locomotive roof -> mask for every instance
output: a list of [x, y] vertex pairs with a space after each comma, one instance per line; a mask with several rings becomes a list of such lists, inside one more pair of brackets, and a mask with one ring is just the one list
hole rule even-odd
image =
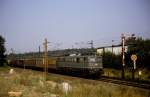
[[103, 57], [101, 56], [89, 55], [86, 55], [82, 56], [62, 56], [57, 58], [68, 58], [81, 57]]

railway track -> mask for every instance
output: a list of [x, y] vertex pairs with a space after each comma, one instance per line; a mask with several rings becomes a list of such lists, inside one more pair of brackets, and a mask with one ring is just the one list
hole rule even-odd
[[120, 79], [116, 79], [107, 77], [102, 77], [98, 80], [101, 81], [111, 83], [122, 85], [131, 86], [145, 89], [150, 89], [150, 84], [146, 83], [143, 83], [139, 82], [141, 83], [134, 81], [129, 81]]

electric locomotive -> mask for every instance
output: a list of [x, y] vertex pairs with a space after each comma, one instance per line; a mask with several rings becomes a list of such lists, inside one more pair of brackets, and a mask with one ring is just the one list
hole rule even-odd
[[[103, 72], [102, 56], [89, 55], [83, 56], [76, 55], [74, 56], [69, 56], [53, 57], [49, 57], [48, 60], [48, 65], [47, 67], [49, 71], [55, 71], [57, 72], [70, 74], [82, 76], [87, 76], [100, 77]], [[44, 66], [44, 58], [33, 58], [31, 59], [21, 59], [11, 60], [10, 64], [11, 66], [15, 66], [27, 68], [42, 68], [40, 69], [44, 68], [45, 64]]]
[[57, 69], [60, 71], [71, 73], [73, 73], [77, 75], [89, 76], [93, 75], [91, 76], [100, 76], [103, 72], [102, 57], [100, 56], [66, 56], [64, 57], [59, 57], [57, 60]]

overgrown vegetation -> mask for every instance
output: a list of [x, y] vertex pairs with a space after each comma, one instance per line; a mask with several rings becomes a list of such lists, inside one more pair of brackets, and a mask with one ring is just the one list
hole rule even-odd
[[[45, 84], [43, 78], [43, 74], [44, 73], [35, 71], [18, 69], [14, 69], [15, 72], [13, 74], [9, 74], [9, 69], [7, 68], [2, 68], [1, 66], [0, 77], [0, 85], [1, 83], [0, 90], [0, 97], [8, 97], [8, 92], [11, 91], [20, 91], [23, 93], [22, 97], [52, 97], [51, 94], [59, 95], [57, 96], [60, 97], [148, 97], [149, 95], [149, 91], [147, 90], [126, 86], [122, 86], [109, 83], [102, 82], [90, 80], [82, 79], [73, 77], [69, 77], [60, 75], [53, 74], [49, 74], [47, 81], [51, 81], [57, 83], [57, 86], [53, 88], [50, 84], [46, 83]], [[61, 88], [58, 86], [63, 82], [68, 82], [71, 86], [72, 88], [67, 94], [63, 92]]]
[[126, 41], [128, 45], [129, 44], [134, 44], [130, 46], [129, 45], [128, 50], [126, 54], [126, 64], [130, 65], [128, 66], [133, 66], [131, 65], [132, 63], [132, 62], [130, 58], [130, 57], [132, 54], [136, 54], [138, 58], [137, 61], [137, 67], [140, 68], [146, 68], [150, 69], [150, 40], [148, 39], [145, 40], [141, 38], [131, 38], [133, 37], [130, 38]]

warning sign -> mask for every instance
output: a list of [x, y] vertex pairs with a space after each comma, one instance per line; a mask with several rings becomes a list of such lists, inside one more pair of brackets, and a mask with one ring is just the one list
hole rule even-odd
[[133, 54], [132, 56], [131, 54], [131, 59], [132, 61], [136, 61], [137, 60], [137, 56]]

